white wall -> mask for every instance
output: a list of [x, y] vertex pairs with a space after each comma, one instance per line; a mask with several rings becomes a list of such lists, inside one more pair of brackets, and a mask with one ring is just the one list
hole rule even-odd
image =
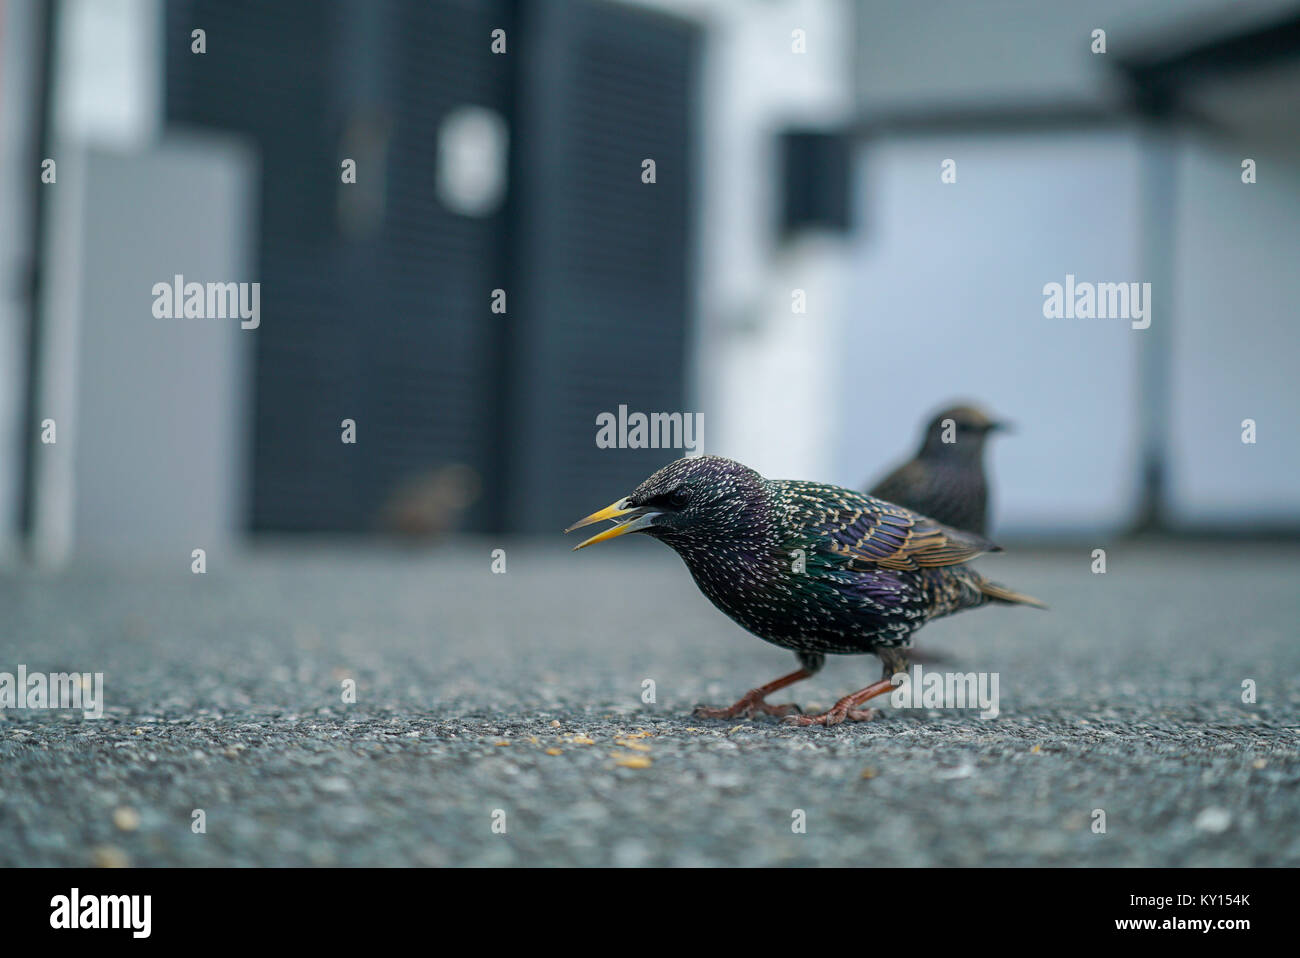
[[[859, 487], [913, 453], [923, 421], [951, 399], [976, 399], [1016, 424], [1016, 434], [993, 439], [991, 463], [995, 477], [994, 526], [1007, 532], [1117, 527], [1130, 516], [1136, 493], [1135, 346], [1144, 332], [1121, 320], [1044, 318], [1042, 288], [1073, 273], [1081, 282], [1139, 281], [1137, 215], [1137, 140], [1131, 131], [1098, 134], [976, 135], [897, 138], [875, 142], [862, 155], [859, 183], [862, 231], [857, 241], [852, 314], [836, 355], [836, 463], [832, 479]], [[941, 162], [956, 160], [957, 183], [940, 182]]]
[[255, 154], [232, 138], [207, 135], [193, 138], [170, 138], [146, 153], [93, 155], [88, 170], [89, 201], [84, 222], [88, 240], [83, 254], [84, 296], [81, 306], [80, 372], [78, 377], [76, 535], [78, 552], [120, 555], [126, 550], [171, 554], [185, 563], [192, 548], [205, 547], [211, 561], [235, 546], [242, 533], [250, 447], [251, 361], [256, 330], [243, 330], [238, 319], [156, 319], [152, 314], [152, 286], [179, 274], [198, 282], [255, 282], [250, 261], [256, 191]]
[[[1300, 308], [1300, 162], [1294, 154], [1239, 145], [1235, 150], [1213, 140], [1197, 140], [1182, 154], [1178, 172], [1180, 203], [1177, 255], [1179, 300], [1174, 340], [1173, 417], [1171, 436], [1171, 502], [1175, 519], [1185, 522], [1295, 523], [1300, 515]], [[1240, 163], [1249, 154], [1258, 164], [1257, 184], [1242, 184]], [[1252, 446], [1241, 443], [1241, 422], [1248, 417], [1257, 421], [1257, 442]]]
[[226, 137], [169, 138], [151, 150], [114, 153], [98, 150], [63, 154], [67, 184], [54, 195], [49, 241], [48, 346], [41, 414], [57, 421], [58, 443], [38, 448], [36, 555], [43, 564], [56, 565], [77, 554], [116, 558], [169, 554], [187, 563], [190, 550], [201, 546], [213, 557], [230, 549], [241, 530], [247, 471], [247, 410], [252, 331], [241, 330], [238, 319], [163, 319], [153, 316], [153, 285], [181, 274], [190, 282], [254, 282], [247, 259], [253, 215], [255, 160], [247, 149]]

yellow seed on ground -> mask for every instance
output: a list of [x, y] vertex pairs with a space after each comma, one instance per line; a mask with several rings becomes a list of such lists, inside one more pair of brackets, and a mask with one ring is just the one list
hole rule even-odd
[[133, 809], [128, 807], [119, 807], [113, 812], [112, 819], [115, 826], [120, 830], [129, 832], [138, 829], [141, 821], [139, 813]]
[[96, 846], [92, 851], [92, 860], [95, 867], [102, 868], [125, 868], [130, 866], [129, 858], [124, 851], [113, 846]]

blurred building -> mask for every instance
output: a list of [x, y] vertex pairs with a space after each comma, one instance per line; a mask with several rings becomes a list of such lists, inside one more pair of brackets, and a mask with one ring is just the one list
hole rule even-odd
[[[681, 450], [598, 448], [595, 417], [619, 410], [704, 414], [704, 450], [739, 458], [765, 473], [862, 484], [911, 452], [923, 417], [951, 398], [977, 398], [1020, 427], [994, 448], [996, 527], [1009, 535], [1109, 534], [1144, 519], [1171, 528], [1294, 527], [1300, 517], [1292, 320], [1300, 294], [1294, 263], [1300, 198], [1300, 63], [1294, 2], [1089, 3], [905, 4], [827, 0], [290, 0], [274, 4], [209, 0], [0, 0], [0, 521], [2, 552], [29, 538], [39, 557], [238, 546], [248, 532], [462, 531], [548, 533], [619, 494]], [[1042, 288], [1070, 274], [1085, 282], [1152, 282], [1152, 324], [1045, 318]], [[156, 318], [151, 289], [174, 278], [261, 284], [260, 323]], [[58, 443], [40, 443], [40, 422], [57, 422]], [[57, 182], [38, 181], [43, 159], [57, 160]], [[1240, 442], [1244, 419], [1257, 422], [1258, 442]], [[1245, 158], [1255, 160], [1257, 182], [1241, 182]]]

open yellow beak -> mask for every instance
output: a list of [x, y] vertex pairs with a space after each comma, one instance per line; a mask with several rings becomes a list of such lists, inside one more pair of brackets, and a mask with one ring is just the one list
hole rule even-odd
[[645, 507], [628, 508], [628, 500], [626, 497], [576, 522], [564, 530], [566, 534], [577, 529], [605, 520], [624, 520], [617, 524], [591, 537], [574, 547], [574, 551], [610, 539], [649, 528], [654, 525], [654, 520], [661, 514], [649, 510]]

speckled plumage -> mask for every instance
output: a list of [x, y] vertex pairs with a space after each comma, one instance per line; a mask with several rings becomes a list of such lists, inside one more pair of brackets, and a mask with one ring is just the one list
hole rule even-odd
[[796, 653], [806, 675], [820, 669], [826, 654], [877, 653], [885, 663], [887, 675], [905, 663], [911, 634], [931, 619], [995, 601], [1037, 603], [989, 582], [963, 562], [996, 547], [978, 535], [954, 530], [902, 507], [846, 488], [804, 481], [769, 480], [737, 462], [716, 455], [679, 460], [661, 469], [609, 509], [638, 518], [624, 523], [667, 544], [681, 556], [701, 590], [723, 612], [758, 637]]
[[[984, 447], [989, 434], [1002, 426], [978, 408], [967, 406], [956, 406], [938, 413], [928, 425], [920, 448], [915, 457], [897, 468], [870, 488], [870, 495], [911, 509], [949, 526], [983, 535], [987, 532], [988, 485], [984, 465]], [[945, 424], [951, 421], [952, 427], [945, 442]]]

